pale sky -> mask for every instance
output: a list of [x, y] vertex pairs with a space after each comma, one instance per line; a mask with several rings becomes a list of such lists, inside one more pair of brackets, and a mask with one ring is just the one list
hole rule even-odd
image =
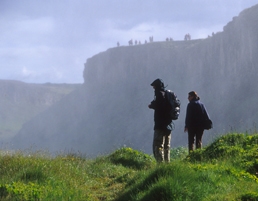
[[122, 45], [127, 46], [130, 39], [141, 41], [142, 44], [152, 35], [155, 41], [165, 41], [166, 37], [170, 37], [174, 40], [183, 40], [185, 34], [190, 33], [192, 39], [205, 38], [213, 32], [215, 33], [222, 31], [224, 26], [242, 11], [245, 9], [258, 4], [258, 0], [0, 0], [0, 79], [17, 80], [29, 83], [83, 83], [83, 71], [86, 60], [91, 57], [110, 48], [115, 47], [118, 41]]

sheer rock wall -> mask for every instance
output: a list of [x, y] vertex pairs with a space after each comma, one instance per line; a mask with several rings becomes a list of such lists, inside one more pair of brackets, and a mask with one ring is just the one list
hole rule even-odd
[[[256, 106], [257, 92], [256, 81], [258, 73], [258, 4], [242, 12], [224, 27], [224, 31], [206, 39], [183, 41], [157, 42], [134, 46], [123, 46], [109, 49], [94, 56], [86, 61], [83, 74], [84, 78], [83, 86], [52, 107], [46, 112], [24, 125], [23, 129], [18, 133], [14, 141], [15, 146], [25, 147], [32, 143], [39, 147], [47, 148], [52, 151], [63, 150], [78, 150], [90, 155], [95, 155], [108, 152], [122, 146], [128, 146], [151, 153], [153, 130], [153, 111], [146, 107], [152, 99], [154, 94], [150, 84], [155, 78], [162, 78], [169, 89], [173, 90], [178, 96], [182, 103], [181, 115], [175, 123], [176, 128], [172, 135], [172, 147], [187, 145], [187, 134], [183, 133], [185, 113], [188, 92], [193, 90], [197, 92], [206, 106], [209, 113], [214, 123], [214, 129], [205, 132], [204, 140], [206, 144], [216, 136], [231, 131], [251, 131], [256, 130], [257, 117]], [[27, 141], [23, 140], [26, 136]]]

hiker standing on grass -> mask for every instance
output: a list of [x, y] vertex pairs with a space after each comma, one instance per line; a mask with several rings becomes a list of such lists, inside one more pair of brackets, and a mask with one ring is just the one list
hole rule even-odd
[[204, 129], [209, 129], [211, 128], [206, 128], [205, 123], [205, 119], [206, 119], [210, 120], [209, 116], [203, 103], [200, 102], [200, 99], [195, 91], [192, 91], [188, 93], [188, 98], [189, 102], [187, 106], [186, 116], [185, 121], [185, 127], [184, 132], [188, 132], [188, 143], [189, 153], [194, 150], [194, 143], [197, 150], [198, 149], [202, 148], [202, 138], [204, 131]]
[[154, 99], [148, 106], [150, 109], [154, 109], [154, 124], [155, 122], [154, 128], [153, 149], [153, 153], [155, 158], [157, 162], [170, 162], [170, 147], [171, 133], [174, 128], [174, 126], [172, 120], [168, 120], [166, 113], [165, 100], [165, 89], [163, 81], [161, 79], [157, 79], [151, 83], [151, 86], [153, 86], [155, 95]]

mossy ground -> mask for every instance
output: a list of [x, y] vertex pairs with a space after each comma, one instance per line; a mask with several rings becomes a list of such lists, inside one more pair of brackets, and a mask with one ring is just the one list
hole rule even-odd
[[78, 154], [62, 155], [50, 158], [49, 154], [40, 152], [30, 154], [22, 152], [10, 153], [2, 152], [0, 159], [0, 196], [2, 201], [11, 201], [16, 200], [23, 201], [45, 201], [72, 200], [79, 201], [83, 200], [98, 201], [102, 200], [131, 201], [154, 201], [187, 200], [191, 201], [206, 200], [258, 200], [258, 134], [251, 135], [232, 133], [218, 138], [212, 143], [201, 150], [194, 151], [188, 155], [187, 149], [182, 147], [176, 148], [171, 150], [171, 163], [167, 164], [157, 164], [152, 156], [130, 148], [123, 148], [119, 149], [107, 156], [102, 156], [95, 159], [88, 159]]

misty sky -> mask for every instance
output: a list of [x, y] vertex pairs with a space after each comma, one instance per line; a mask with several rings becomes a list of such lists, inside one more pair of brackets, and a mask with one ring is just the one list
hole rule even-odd
[[100, 52], [106, 51], [108, 48], [115, 47], [118, 41], [122, 45], [127, 45], [130, 39], [141, 41], [141, 43], [153, 36], [155, 41], [164, 41], [168, 36], [176, 40], [183, 40], [185, 34], [190, 33], [192, 39], [205, 38], [213, 32], [215, 33], [223, 30], [224, 26], [242, 11], [258, 3], [258, 0], [138, 0], [46, 0], [0, 0], [0, 79], [5, 79], [18, 80], [30, 83], [83, 83], [83, 72], [85, 60]]

